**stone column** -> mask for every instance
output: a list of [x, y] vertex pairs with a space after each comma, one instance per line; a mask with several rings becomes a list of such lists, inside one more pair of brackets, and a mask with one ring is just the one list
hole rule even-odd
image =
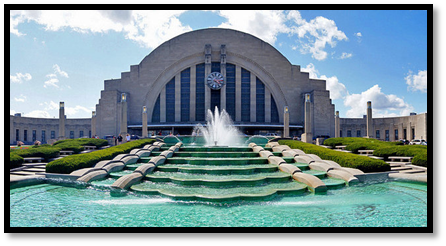
[[193, 122], [197, 119], [195, 119], [196, 113], [196, 65], [192, 65], [194, 66], [191, 66], [190, 75], [190, 121]]
[[285, 106], [284, 109], [284, 124], [283, 137], [285, 138], [289, 138], [289, 113], [288, 106]]
[[59, 134], [58, 139], [60, 140], [65, 139], [65, 121], [64, 106], [64, 102], [60, 102], [59, 117]]
[[122, 93], [121, 96], [121, 105], [122, 113], [121, 118], [120, 133], [123, 139], [122, 143], [124, 143], [126, 142], [127, 126], [127, 95], [126, 93]]
[[251, 71], [250, 78], [250, 122], [256, 122], [256, 77]]
[[236, 117], [235, 121], [241, 121], [241, 67], [237, 65], [236, 66], [236, 74], [235, 85], [236, 89], [235, 93], [236, 97], [235, 99]]
[[339, 111], [336, 111], [335, 118], [335, 138], [341, 137], [340, 136], [340, 124]]
[[96, 111], [92, 111], [91, 126], [91, 135], [93, 138], [96, 134]]
[[372, 110], [371, 101], [368, 101], [367, 104], [367, 116], [366, 125], [367, 129], [366, 130], [367, 132], [366, 137], [369, 138], [373, 138], [374, 135], [373, 130], [374, 126], [373, 128]]
[[160, 94], [160, 122], [166, 122], [166, 87], [164, 86], [161, 91]]
[[175, 76], [175, 103], [174, 114], [174, 118], [175, 122], [180, 122], [181, 120], [181, 75], [180, 73]]
[[[207, 78], [207, 77], [211, 72], [211, 55], [212, 49], [210, 44], [206, 44], [205, 47], [205, 82]], [[207, 112], [211, 105], [211, 89], [207, 86], [205, 86], [205, 112]]]
[[[221, 45], [220, 65], [220, 72], [222, 75], [226, 84], [226, 47], [223, 43], [223, 45]], [[226, 109], [226, 86], [223, 86], [220, 90], [220, 109], [218, 110], [222, 111], [224, 109]]]
[[267, 87], [265, 85], [265, 122], [271, 123], [271, 94]]
[[302, 141], [308, 143], [312, 143], [313, 138], [312, 131], [311, 109], [311, 101], [310, 94], [305, 94], [305, 105], [304, 103], [305, 109], [305, 113], [304, 111], [305, 117], [304, 128], [305, 132], [306, 133], [302, 134]]
[[147, 121], [148, 123], [147, 107], [145, 106], [143, 106], [142, 113], [142, 136], [143, 138], [147, 138], [148, 136]]

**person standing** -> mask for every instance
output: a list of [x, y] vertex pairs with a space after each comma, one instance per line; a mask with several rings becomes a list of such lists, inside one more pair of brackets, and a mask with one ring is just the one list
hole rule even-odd
[[117, 139], [118, 140], [118, 144], [119, 146], [122, 142], [123, 138], [121, 134], [120, 133]]
[[131, 137], [130, 136], [128, 133], [126, 136], [126, 142], [130, 142]]

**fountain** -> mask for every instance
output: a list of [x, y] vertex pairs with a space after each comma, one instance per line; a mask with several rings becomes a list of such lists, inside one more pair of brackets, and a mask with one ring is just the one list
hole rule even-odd
[[266, 145], [264, 144], [268, 143], [269, 139], [267, 137], [260, 135], [254, 135], [250, 137], [245, 141], [245, 143], [246, 145], [252, 142], [257, 144], [260, 145]]
[[172, 135], [168, 135], [164, 137], [163, 140], [165, 143], [174, 144], [179, 142], [183, 142], [176, 136]]
[[241, 134], [237, 128], [233, 124], [233, 122], [229, 115], [224, 109], [220, 113], [217, 107], [216, 105], [213, 115], [212, 110], [208, 109], [206, 118], [207, 122], [206, 127], [198, 123], [194, 129], [194, 133], [201, 133], [206, 141], [205, 146], [235, 146], [242, 145], [243, 143], [241, 138]]

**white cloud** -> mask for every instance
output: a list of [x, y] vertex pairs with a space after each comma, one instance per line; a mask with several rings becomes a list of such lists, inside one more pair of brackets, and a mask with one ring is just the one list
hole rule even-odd
[[353, 57], [352, 56], [352, 54], [350, 53], [343, 52], [340, 58], [341, 59], [345, 59]]
[[10, 82], [17, 83], [22, 83], [24, 81], [28, 81], [32, 79], [32, 76], [28, 73], [23, 74], [21, 73], [16, 73], [16, 75], [10, 75]]
[[42, 87], [46, 88], [52, 86], [57, 87], [55, 88], [59, 88], [60, 87], [56, 84], [60, 81], [56, 78], [50, 78], [50, 79], [44, 82], [44, 86]]
[[313, 58], [317, 60], [323, 60], [327, 58], [327, 52], [323, 49], [325, 49], [328, 43], [332, 48], [336, 46], [336, 41], [349, 40], [343, 31], [339, 31], [334, 21], [321, 16], [319, 16], [312, 20], [308, 22], [302, 18], [298, 11], [289, 11], [287, 18], [297, 24], [296, 26], [291, 26], [290, 29], [291, 29], [290, 34], [296, 34], [301, 39], [306, 39], [307, 43], [302, 43], [301, 53], [311, 53]]
[[42, 118], [52, 118], [50, 114], [48, 112], [41, 110], [36, 110], [32, 111], [23, 115], [23, 116], [27, 117]]
[[126, 38], [133, 40], [148, 48], [155, 48], [163, 42], [181, 34], [192, 30], [191, 26], [184, 26], [177, 17], [186, 11], [168, 10], [170, 11], [132, 11], [132, 19], [130, 24], [124, 26], [123, 28]]
[[375, 85], [367, 90], [358, 94], [350, 94], [344, 84], [339, 82], [338, 78], [335, 76], [328, 77], [324, 75], [319, 76], [319, 72], [311, 62], [310, 64], [300, 70], [309, 73], [309, 77], [315, 79], [321, 79], [326, 80], [326, 86], [330, 93], [330, 97], [332, 100], [343, 99], [343, 102], [346, 107], [350, 108], [346, 113], [346, 117], [353, 118], [360, 118], [366, 114], [366, 106], [368, 101], [372, 101], [373, 117], [387, 117], [406, 116], [413, 112], [414, 108], [403, 100], [405, 99], [400, 98], [395, 95], [387, 95], [383, 93], [378, 85]]
[[[296, 35], [300, 43], [300, 52], [304, 54], [311, 53], [313, 58], [319, 60], [323, 60], [327, 58], [327, 53], [325, 49], [328, 43], [332, 48], [336, 46], [336, 40], [347, 40], [346, 35], [338, 29], [334, 21], [320, 16], [308, 22], [302, 17], [299, 11], [287, 11], [287, 12], [275, 10], [248, 10], [244, 11], [236, 10], [217, 11], [217, 13], [228, 20], [218, 27], [227, 28], [231, 28], [252, 34], [273, 45], [275, 44], [278, 35], [282, 33], [292, 36]], [[290, 48], [296, 51], [298, 46], [295, 45]]]
[[71, 117], [75, 116], [79, 116], [79, 114], [85, 115], [82, 113], [89, 113], [91, 115], [92, 110], [88, 108], [78, 105], [74, 106], [76, 107], [65, 107], [65, 113], [66, 115]]
[[423, 92], [427, 92], [427, 70], [422, 70], [424, 71], [419, 71], [417, 72], [419, 73], [414, 75], [412, 71], [409, 71], [409, 73], [407, 77], [405, 77], [406, 83], [408, 86], [408, 90], [415, 91], [419, 90], [419, 91]]
[[321, 79], [326, 81], [326, 89], [330, 91], [330, 97], [332, 100], [341, 99], [348, 95], [348, 92], [344, 84], [339, 82], [338, 78], [336, 76], [328, 77], [326, 75], [318, 76], [319, 72], [318, 71], [312, 63], [309, 63], [306, 68], [302, 68], [302, 71], [307, 72], [309, 73], [309, 77], [315, 79]]
[[20, 15], [20, 11], [10, 11], [10, 33], [11, 33], [20, 37], [25, 35], [27, 34], [20, 33], [17, 28], [18, 24], [19, 24], [25, 21], [26, 18], [24, 16]]
[[355, 94], [347, 95], [344, 101], [344, 105], [351, 108], [346, 112], [346, 117], [356, 118], [361, 117], [366, 114], [366, 106], [368, 101], [372, 101], [373, 117], [382, 117], [401, 116], [405, 116], [414, 110], [412, 106], [407, 103], [402, 99], [393, 94], [387, 95], [383, 93], [378, 85], [374, 85], [374, 86], [365, 91], [360, 94]]
[[217, 27], [235, 29], [252, 34], [273, 45], [277, 39], [277, 35], [280, 33], [285, 33], [289, 32], [289, 28], [285, 25], [286, 17], [282, 11], [274, 10], [221, 10], [216, 12], [221, 16], [228, 20]]
[[[176, 36], [192, 30], [190, 26], [181, 23], [178, 17], [185, 11], [177, 10], [162, 11], [134, 10], [103, 10], [95, 11], [91, 10], [79, 11], [52, 11], [43, 10], [39, 11], [15, 11], [10, 13], [11, 24], [10, 33], [17, 35], [22, 35], [17, 28], [19, 24], [30, 20], [44, 26], [47, 31], [58, 31], [68, 29], [82, 33], [105, 33], [110, 31], [121, 32], [126, 38], [137, 42], [143, 46], [151, 49], [155, 48], [163, 42]], [[300, 52], [305, 53], [311, 53], [316, 60], [326, 60], [327, 54], [324, 50], [327, 45], [336, 46], [336, 41], [347, 40], [346, 35], [337, 28], [334, 21], [320, 16], [308, 22], [302, 18], [299, 11], [259, 10], [222, 10], [213, 12], [227, 19], [218, 27], [235, 29], [252, 34], [273, 45], [275, 44], [278, 35], [282, 33], [298, 37], [300, 43]]]
[[54, 66], [53, 64], [53, 68], [54, 70], [56, 75], [59, 75], [63, 77], [68, 78], [68, 74], [64, 71], [61, 70], [59, 66], [60, 65], [55, 64]]
[[360, 32], [356, 32], [358, 33], [354, 33], [354, 36], [356, 36], [359, 43], [361, 43], [362, 39], [362, 33]]
[[315, 68], [314, 64], [311, 63], [309, 64], [304, 68], [301, 68], [302, 71], [305, 72], [309, 73], [309, 77], [314, 79], [318, 79], [318, 75], [319, 73], [317, 69]]
[[50, 79], [44, 82], [44, 88], [46, 88], [52, 86], [58, 88], [60, 87], [58, 85], [59, 81], [58, 76], [64, 77], [67, 78], [69, 77], [68, 74], [60, 69], [59, 65], [55, 64], [54, 66], [53, 64], [53, 69], [54, 73], [47, 74], [46, 77]]
[[26, 98], [26, 95], [25, 97], [22, 93], [19, 97], [14, 97], [14, 100], [17, 102], [25, 102]]
[[325, 80], [326, 80], [326, 86], [328, 91], [329, 89], [330, 93], [330, 98], [333, 100], [345, 98], [348, 94], [348, 92], [346, 87], [342, 82], [341, 84], [336, 76], [329, 77], [325, 77], [327, 76], [323, 75], [319, 78]]
[[59, 104], [55, 102], [51, 101], [49, 102], [45, 102], [39, 105], [44, 106], [46, 107], [43, 109], [48, 110], [55, 110], [59, 109]]
[[127, 39], [133, 40], [148, 48], [154, 48], [163, 42], [180, 34], [192, 30], [189, 26], [185, 26], [179, 21], [178, 16], [185, 11], [149, 11], [145, 10], [141, 11], [137, 10], [77, 10], [73, 11], [65, 10], [35, 10], [33, 11], [16, 11], [10, 13], [11, 24], [10, 29], [10, 33], [17, 35], [21, 35], [17, 28], [18, 24], [27, 21], [33, 21], [44, 26], [45, 30], [50, 31], [60, 31], [65, 29], [69, 29], [81, 33], [106, 33], [110, 31], [122, 32]]

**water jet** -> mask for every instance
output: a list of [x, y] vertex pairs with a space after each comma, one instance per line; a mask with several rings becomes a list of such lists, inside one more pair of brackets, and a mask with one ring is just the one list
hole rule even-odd
[[235, 127], [232, 120], [229, 115], [224, 109], [220, 112], [217, 106], [215, 106], [214, 113], [209, 109], [208, 109], [206, 117], [207, 122], [205, 126], [198, 124], [195, 127], [193, 131], [199, 133], [201, 133], [205, 140], [205, 146], [220, 146], [238, 146], [243, 144], [242, 140], [240, 136], [241, 134], [239, 130]]

